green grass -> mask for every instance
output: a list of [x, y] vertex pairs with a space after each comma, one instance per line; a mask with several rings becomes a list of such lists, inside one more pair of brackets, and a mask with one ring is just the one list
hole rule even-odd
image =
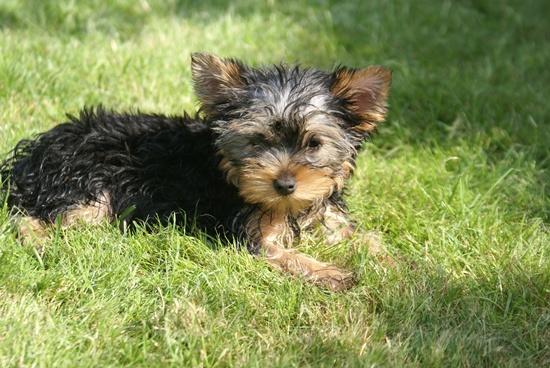
[[189, 52], [200, 50], [239, 57], [255, 65], [283, 60], [328, 68], [338, 63], [357, 66], [379, 63], [394, 69], [390, 117], [360, 158], [348, 197], [355, 219], [366, 228], [380, 231], [397, 265], [388, 269], [355, 243], [329, 248], [314, 236], [303, 243], [302, 250], [357, 271], [360, 284], [347, 293], [332, 294], [279, 274], [246, 254], [170, 228], [124, 236], [112, 227], [70, 229], [54, 238], [43, 257], [18, 244], [4, 208], [0, 213], [0, 367], [217, 366], [388, 366], [392, 367], [485, 366], [550, 366], [550, 84], [549, 1], [288, 1], [201, 1], [168, 0], [116, 1], [0, 0], [0, 152], [4, 155], [18, 140], [48, 128], [85, 105], [102, 103], [112, 108], [174, 113], [197, 108], [190, 83]]

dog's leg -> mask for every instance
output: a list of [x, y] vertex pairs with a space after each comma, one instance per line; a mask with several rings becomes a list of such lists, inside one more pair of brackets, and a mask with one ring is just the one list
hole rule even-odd
[[290, 274], [303, 277], [308, 281], [328, 288], [334, 291], [338, 291], [347, 289], [352, 286], [354, 282], [352, 273], [340, 269], [333, 265], [316, 260], [293, 249], [287, 249], [272, 243], [268, 243], [263, 246], [265, 256], [268, 263], [274, 267]]
[[322, 220], [322, 227], [325, 233], [326, 240], [330, 244], [335, 244], [343, 240], [351, 237], [355, 231], [355, 226], [349, 218], [345, 210], [329, 202], [325, 208]]
[[104, 191], [96, 201], [74, 207], [65, 212], [62, 217], [62, 225], [65, 227], [69, 227], [80, 222], [85, 224], [96, 225], [100, 223], [105, 219], [111, 219], [111, 206], [109, 194]]
[[[111, 210], [109, 198], [107, 194], [103, 193], [96, 201], [83, 205], [78, 205], [71, 208], [61, 215], [61, 224], [63, 228], [67, 228], [79, 223], [94, 225], [98, 224], [106, 218], [111, 218]], [[18, 239], [24, 245], [29, 245], [35, 247], [39, 253], [43, 252], [45, 243], [50, 239], [51, 235], [50, 230], [53, 224], [41, 220], [35, 217], [29, 216], [20, 216], [17, 221]]]
[[299, 276], [304, 278], [308, 281], [335, 291], [347, 289], [353, 285], [353, 277], [352, 273], [340, 269], [333, 265], [316, 260], [293, 249], [289, 249], [284, 246], [291, 243], [292, 237], [292, 232], [287, 223], [285, 216], [280, 216], [272, 214], [264, 214], [259, 216], [253, 223], [259, 224], [259, 228], [255, 230], [259, 236], [260, 250], [261, 254], [271, 266], [295, 276]]

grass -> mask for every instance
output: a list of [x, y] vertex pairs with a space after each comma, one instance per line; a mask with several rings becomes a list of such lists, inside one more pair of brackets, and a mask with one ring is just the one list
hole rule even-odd
[[332, 294], [274, 272], [245, 253], [188, 235], [171, 227], [125, 236], [110, 226], [69, 230], [54, 238], [43, 257], [17, 243], [5, 208], [0, 211], [0, 367], [143, 366], [400, 366], [421, 367], [458, 366], [548, 366], [550, 362], [550, 114], [550, 51], [547, 1], [314, 1], [196, 1], [174, 0], [111, 1], [3, 0], [0, 6], [0, 152], [6, 153], [18, 140], [48, 128], [85, 105], [102, 103], [113, 108], [175, 113], [196, 109], [190, 81], [189, 52], [199, 50], [239, 57], [253, 64], [288, 61], [329, 68], [338, 63], [356, 66], [379, 63], [394, 69], [390, 118], [361, 156], [348, 198], [356, 220], [366, 228], [380, 231], [397, 265], [386, 268], [356, 243], [329, 248], [314, 236], [303, 243], [302, 250], [357, 271], [360, 284], [347, 293]]

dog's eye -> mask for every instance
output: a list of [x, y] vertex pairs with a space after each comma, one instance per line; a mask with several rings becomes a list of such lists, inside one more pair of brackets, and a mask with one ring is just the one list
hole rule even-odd
[[319, 148], [321, 145], [321, 141], [317, 136], [316, 138], [315, 136], [310, 138], [307, 144], [308, 148], [315, 149]]

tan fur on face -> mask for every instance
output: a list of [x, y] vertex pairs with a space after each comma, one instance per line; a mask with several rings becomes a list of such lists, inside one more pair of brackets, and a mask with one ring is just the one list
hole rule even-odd
[[352, 174], [354, 169], [354, 165], [350, 162], [348, 161], [344, 161], [341, 166], [340, 173], [334, 177], [336, 191], [342, 191], [344, 187], [345, 183], [346, 180], [351, 177], [351, 173]]
[[[220, 160], [219, 166], [223, 173], [225, 173], [225, 177], [227, 182], [232, 184], [237, 187], [238, 187], [239, 183], [239, 170], [235, 167], [233, 166], [229, 160], [224, 157]], [[219, 155], [224, 155], [220, 151]]]
[[329, 197], [333, 192], [335, 188], [335, 183], [331, 176], [330, 177], [331, 170], [327, 168], [318, 169], [314, 169], [307, 166], [297, 165], [290, 165], [290, 172], [294, 174], [296, 179], [296, 191], [290, 196], [291, 201], [295, 202], [296, 210], [300, 210], [314, 202]]
[[[331, 170], [327, 168], [313, 168], [289, 162], [289, 157], [285, 154], [278, 155], [269, 155], [257, 161], [249, 161], [239, 178], [239, 188], [241, 196], [249, 203], [258, 204], [264, 208], [278, 212], [295, 214], [312, 205], [315, 201], [320, 201], [330, 196], [336, 187], [336, 182], [331, 176]], [[277, 193], [273, 186], [273, 181], [284, 171], [288, 172], [294, 176], [296, 181], [296, 191], [284, 197]]]

